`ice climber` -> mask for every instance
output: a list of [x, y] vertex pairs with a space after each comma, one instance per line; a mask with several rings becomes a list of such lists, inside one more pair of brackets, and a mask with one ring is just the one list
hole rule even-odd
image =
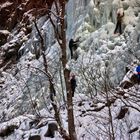
[[117, 14], [117, 22], [116, 27], [114, 31], [114, 35], [115, 34], [117, 33], [122, 34], [122, 23], [124, 15], [124, 13], [123, 8], [119, 8], [121, 9], [118, 9]]
[[74, 96], [74, 94], [76, 86], [77, 86], [75, 76], [73, 73], [70, 80], [72, 95], [73, 98]]
[[69, 47], [71, 55], [71, 59], [73, 59], [73, 52], [77, 49], [78, 45], [77, 44], [79, 40], [74, 41], [73, 39], [70, 39], [69, 43]]

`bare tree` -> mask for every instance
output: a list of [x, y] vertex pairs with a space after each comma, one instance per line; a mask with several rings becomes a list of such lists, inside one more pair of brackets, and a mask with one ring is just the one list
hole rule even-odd
[[[63, 69], [64, 76], [66, 88], [67, 96], [68, 119], [68, 125], [69, 135], [71, 140], [76, 140], [77, 138], [76, 134], [74, 121], [73, 106], [72, 95], [72, 91], [71, 89], [69, 77], [70, 77], [70, 71], [71, 70], [67, 69], [66, 65], [68, 61], [67, 59], [66, 46], [66, 29], [65, 12], [66, 14], [65, 8], [66, 4], [66, 0], [55, 0], [54, 2], [56, 13], [55, 13], [50, 10], [49, 11], [49, 18], [51, 23], [52, 23], [56, 37], [57, 40], [60, 46], [62, 55], [61, 58]], [[60, 23], [59, 22], [60, 28], [60, 33], [59, 31], [57, 26], [58, 26], [53, 20], [51, 15], [53, 14], [59, 21]]]
[[56, 92], [54, 86], [53, 77], [49, 71], [48, 68], [47, 59], [45, 55], [45, 49], [44, 40], [40, 31], [37, 25], [36, 20], [34, 20], [34, 24], [37, 31], [39, 35], [41, 42], [41, 44], [40, 48], [41, 54], [43, 58], [43, 64], [45, 69], [45, 73], [47, 76], [48, 77], [50, 86], [49, 85], [50, 93], [50, 97], [51, 101], [55, 114], [55, 118], [60, 128], [60, 133], [65, 140], [69, 140], [69, 136], [68, 135], [64, 129], [62, 125], [62, 122], [61, 121], [59, 109], [54, 98], [55, 95], [56, 97]]

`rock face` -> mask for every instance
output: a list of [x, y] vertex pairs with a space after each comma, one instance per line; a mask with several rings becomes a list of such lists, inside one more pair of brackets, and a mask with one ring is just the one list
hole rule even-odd
[[57, 132], [58, 128], [58, 127], [56, 123], [53, 122], [48, 124], [48, 129], [45, 135], [43, 136], [48, 137], [54, 138], [55, 134], [54, 136], [56, 130]]
[[128, 108], [126, 107], [122, 107], [117, 117], [115, 118], [119, 119], [123, 119], [128, 111]]
[[121, 83], [120, 87], [124, 87], [122, 88], [127, 89], [134, 86], [136, 83], [139, 83], [139, 79], [138, 79], [137, 75], [133, 74], [131, 78], [130, 76], [130, 81], [127, 81], [127, 80]]
[[[25, 14], [26, 12], [30, 11], [30, 13], [38, 15], [40, 12], [42, 16], [44, 13], [45, 15], [45, 13], [47, 9], [47, 7], [51, 7], [53, 0], [51, 1], [52, 0], [47, 1], [47, 3], [46, 4], [46, 0], [39, 0], [41, 1], [35, 0], [28, 0], [30, 1], [24, 0], [1, 0], [0, 5], [1, 5], [0, 8], [0, 19], [1, 23], [0, 24], [0, 28], [1, 30], [5, 29], [11, 31], [16, 25], [22, 21], [27, 22], [27, 18], [29, 18], [30, 17], [26, 17]], [[45, 9], [41, 12], [37, 10], [41, 10], [39, 9]], [[36, 9], [37, 11], [35, 14]]]
[[41, 140], [41, 137], [38, 135], [33, 135], [35, 136], [30, 136], [28, 140]]
[[8, 126], [4, 129], [0, 131], [0, 137], [6, 137], [13, 133], [15, 129], [16, 129], [20, 126], [14, 125], [10, 125]]
[[[14, 60], [18, 58], [18, 51], [25, 40], [22, 38], [28, 38], [32, 31], [32, 25], [30, 16], [33, 16], [40, 17], [46, 14], [47, 11], [51, 6], [53, 2], [53, 0], [50, 0], [46, 2], [45, 0], [39, 0], [41, 1], [35, 0], [11, 0], [1, 0], [0, 3], [0, 44], [0, 67], [2, 67], [7, 64], [7, 63], [9, 60], [14, 58]], [[12, 34], [10, 32], [15, 29], [15, 31], [16, 31], [12, 37]], [[1, 47], [3, 44], [5, 46]]]
[[10, 32], [6, 30], [0, 30], [0, 46], [5, 44], [7, 41], [7, 37], [9, 36]]

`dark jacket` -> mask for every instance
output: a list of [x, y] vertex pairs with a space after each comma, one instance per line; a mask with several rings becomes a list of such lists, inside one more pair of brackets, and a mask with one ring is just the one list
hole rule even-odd
[[73, 58], [73, 51], [75, 51], [77, 49], [78, 45], [77, 46], [78, 41], [74, 41], [73, 39], [70, 39], [69, 44], [70, 54], [71, 52], [71, 58]]
[[76, 84], [76, 80], [73, 76], [71, 80], [70, 79], [71, 84], [71, 88], [72, 92], [74, 92], [77, 85]]
[[77, 45], [78, 41], [74, 41], [73, 39], [70, 39], [69, 43], [69, 47], [70, 49], [73, 48], [77, 49]]
[[121, 16], [118, 12], [117, 18], [117, 22], [122, 23], [122, 20], [124, 16], [124, 14], [122, 15]]

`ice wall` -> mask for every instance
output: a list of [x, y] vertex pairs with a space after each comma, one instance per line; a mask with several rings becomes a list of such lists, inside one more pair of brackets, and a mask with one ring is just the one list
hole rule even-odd
[[88, 22], [95, 30], [99, 28], [103, 25], [110, 21], [116, 22], [116, 11], [118, 7], [119, 7], [117, 2], [113, 2], [113, 0], [105, 0], [107, 1], [101, 0], [79, 0], [75, 1], [73, 0], [69, 0], [68, 4], [67, 5], [67, 25], [68, 23], [67, 35], [71, 37], [75, 35], [75, 32], [80, 25], [84, 22]]
[[87, 12], [88, 5], [90, 1], [91, 0], [69, 0], [69, 1], [66, 7], [67, 17], [67, 26], [68, 24], [67, 33], [68, 38], [72, 38], [74, 36], [77, 29], [82, 23], [84, 20], [86, 16]]

